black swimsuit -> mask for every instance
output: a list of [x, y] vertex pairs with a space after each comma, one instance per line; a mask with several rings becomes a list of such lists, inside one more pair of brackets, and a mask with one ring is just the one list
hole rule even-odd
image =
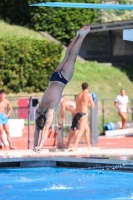
[[72, 123], [71, 129], [76, 130], [80, 129], [79, 128], [79, 121], [81, 117], [86, 115], [88, 114], [84, 113], [80, 112], [81, 113], [77, 113], [74, 117]]

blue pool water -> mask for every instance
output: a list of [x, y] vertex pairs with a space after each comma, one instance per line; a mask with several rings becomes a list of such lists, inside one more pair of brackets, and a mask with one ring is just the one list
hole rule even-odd
[[133, 173], [120, 172], [116, 171], [96, 170], [84, 169], [62, 168], [56, 168], [49, 167], [45, 168], [10, 168], [0, 169], [0, 200], [61, 200], [59, 199], [66, 200], [128, 200], [133, 199]]

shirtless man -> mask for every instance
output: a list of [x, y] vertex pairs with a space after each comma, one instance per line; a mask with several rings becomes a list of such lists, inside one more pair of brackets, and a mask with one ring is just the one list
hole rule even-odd
[[70, 127], [74, 130], [78, 129], [77, 128], [77, 124], [79, 120], [79, 130], [76, 138], [74, 143], [73, 150], [76, 151], [78, 147], [79, 142], [81, 138], [84, 133], [87, 133], [85, 136], [86, 136], [86, 140], [89, 148], [90, 146], [90, 137], [88, 133], [91, 132], [90, 131], [88, 124], [88, 107], [90, 104], [91, 108], [94, 108], [95, 106], [95, 104], [92, 98], [92, 95], [90, 94], [88, 94], [88, 84], [86, 83], [82, 83], [82, 89], [83, 91], [77, 95], [76, 102], [76, 110], [77, 114], [75, 116], [73, 120], [72, 127]]
[[65, 111], [69, 111], [70, 112], [74, 115], [76, 114], [76, 102], [71, 100], [67, 100], [63, 97], [62, 96], [60, 103], [60, 115], [59, 124], [59, 128], [62, 128], [63, 123], [65, 114]]
[[[9, 142], [9, 147], [10, 149], [14, 149], [11, 145], [11, 137], [10, 139], [9, 129], [8, 118], [10, 115], [12, 111], [12, 107], [10, 103], [5, 97], [6, 97], [6, 93], [5, 90], [1, 89], [3, 90], [0, 90], [0, 138], [2, 142], [3, 143], [5, 148], [7, 147], [6, 144], [6, 143], [3, 137], [3, 131], [5, 130], [7, 138], [8, 144]], [[5, 109], [8, 108], [8, 112], [6, 114]]]
[[[83, 41], [86, 36], [89, 32], [90, 30], [89, 26], [83, 26], [78, 32], [77, 30], [77, 34], [73, 41], [72, 41], [68, 47], [64, 58], [50, 78], [50, 83], [43, 96], [41, 102], [36, 111], [36, 124], [34, 136], [34, 146], [33, 150], [36, 152], [40, 152], [41, 149], [48, 135], [49, 129], [52, 123], [53, 117], [53, 115], [59, 104], [62, 94], [63, 91], [66, 85], [71, 79], [73, 75], [75, 66], [76, 59]], [[38, 142], [39, 138], [39, 134], [41, 131], [41, 136], [39, 144]]]
[[[58, 148], [68, 148], [61, 142], [62, 140], [62, 135], [61, 137], [62, 133], [62, 129], [65, 115], [65, 111], [68, 111], [72, 113], [72, 115], [75, 115], [76, 113], [76, 102], [72, 100], [68, 100], [63, 97], [62, 96], [60, 103], [60, 115], [58, 127], [58, 137], [60, 144], [58, 144]], [[71, 137], [71, 134], [68, 136]]]
[[[62, 96], [60, 103], [60, 115], [58, 129], [59, 130], [58, 133], [58, 137], [60, 137], [59, 134], [61, 134], [60, 131], [62, 129], [63, 125], [63, 123], [65, 115], [65, 111], [68, 111], [72, 113], [72, 115], [75, 115], [76, 113], [76, 102], [72, 100], [67, 100], [63, 97]], [[67, 148], [67, 145], [60, 144], [59, 146], [62, 148]], [[71, 131], [69, 135], [68, 141], [70, 140], [71, 143], [71, 136], [73, 139], [73, 135], [71, 135]]]

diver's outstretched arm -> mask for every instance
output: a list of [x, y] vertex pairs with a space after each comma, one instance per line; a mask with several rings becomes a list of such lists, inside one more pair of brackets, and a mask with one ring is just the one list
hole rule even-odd
[[41, 136], [39, 144], [35, 143], [33, 144], [37, 144], [34, 148], [33, 150], [36, 152], [40, 152], [42, 147], [43, 147], [43, 146], [45, 142], [48, 137], [49, 129], [51, 125], [53, 120], [53, 116], [54, 110], [52, 109], [48, 109], [47, 114], [45, 125], [42, 130]]
[[35, 125], [34, 139], [34, 147], [38, 145], [39, 135], [40, 131], [38, 127]]

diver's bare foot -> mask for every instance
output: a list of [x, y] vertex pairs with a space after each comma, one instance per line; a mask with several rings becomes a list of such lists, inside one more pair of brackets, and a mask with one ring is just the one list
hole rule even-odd
[[37, 153], [40, 153], [42, 151], [40, 146], [37, 146], [33, 148], [33, 151]]
[[77, 37], [78, 35], [82, 36], [86, 36], [90, 31], [90, 27], [89, 26], [85, 26], [83, 27], [78, 31], [77, 32]]

